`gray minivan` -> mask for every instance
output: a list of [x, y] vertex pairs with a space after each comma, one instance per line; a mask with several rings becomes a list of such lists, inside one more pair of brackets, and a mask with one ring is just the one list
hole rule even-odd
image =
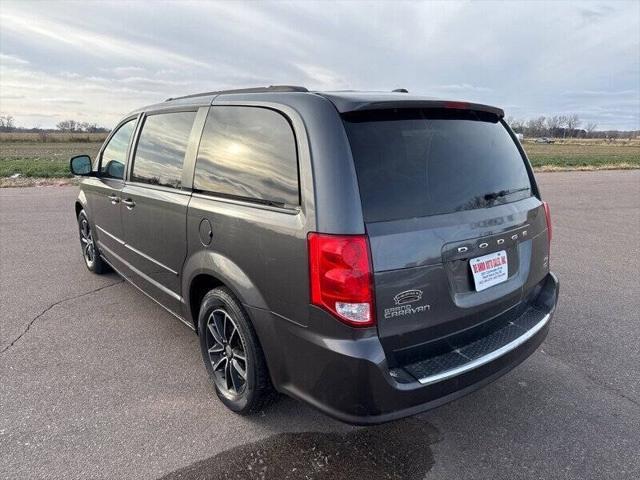
[[130, 113], [111, 132], [93, 163], [84, 155], [70, 160], [72, 173], [84, 176], [75, 205], [84, 260], [89, 270], [99, 274], [111, 268], [199, 334], [202, 357], [221, 401], [232, 410], [244, 414], [259, 410], [274, 389], [301, 400], [342, 421], [357, 424], [381, 423], [430, 409], [468, 393], [498, 378], [531, 355], [545, 338], [557, 302], [558, 281], [549, 268], [551, 229], [548, 205], [542, 200], [526, 155], [498, 108], [477, 104], [436, 100], [400, 92], [312, 92], [302, 87], [276, 86], [261, 88], [213, 92], [171, 99]]

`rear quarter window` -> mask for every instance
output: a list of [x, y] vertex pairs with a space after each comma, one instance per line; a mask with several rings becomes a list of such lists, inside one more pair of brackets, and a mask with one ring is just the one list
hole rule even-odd
[[532, 195], [531, 183], [523, 157], [502, 122], [493, 115], [470, 111], [442, 110], [404, 110], [400, 109], [347, 114], [343, 117], [356, 169], [365, 221], [373, 222], [426, 216], [487, 207], [523, 199]]
[[294, 133], [288, 121], [282, 114], [270, 109], [258, 107], [226, 106], [214, 106], [209, 111], [199, 148], [194, 177], [194, 189], [234, 198], [273, 203], [284, 206], [299, 206], [299, 190], [297, 152]]
[[175, 112], [171, 113], [152, 114], [146, 117], [140, 135], [136, 149], [131, 176], [131, 181], [175, 188], [180, 188], [181, 184], [183, 164], [190, 134], [196, 113], [192, 112]]

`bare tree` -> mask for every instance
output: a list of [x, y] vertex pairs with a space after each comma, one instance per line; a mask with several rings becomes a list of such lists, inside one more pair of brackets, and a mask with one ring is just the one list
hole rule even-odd
[[93, 133], [98, 132], [101, 128], [95, 123], [83, 122], [80, 126], [81, 130], [88, 133]]
[[581, 122], [578, 115], [576, 114], [572, 114], [567, 117], [566, 125], [569, 132], [570, 137], [574, 135], [573, 134], [574, 130], [578, 128]]
[[562, 115], [558, 116], [559, 127], [562, 131], [563, 134], [563, 138], [566, 137], [566, 130], [568, 119], [569, 118], [565, 115]]
[[0, 131], [9, 132], [13, 131], [15, 128], [14, 117], [10, 115], [4, 115], [0, 116]]
[[547, 120], [547, 126], [549, 130], [549, 135], [553, 137], [554, 136], [558, 136], [561, 126], [561, 117], [556, 115], [555, 116], [549, 117]]
[[588, 122], [585, 127], [587, 134], [588, 137], [591, 137], [596, 129], [598, 125], [594, 122]]
[[68, 132], [73, 132], [78, 130], [80, 125], [77, 121], [70, 119], [72, 120], [66, 120], [59, 122], [56, 126], [57, 129], [61, 131]]
[[509, 116], [506, 121], [507, 124], [511, 127], [514, 132], [519, 133], [524, 133], [525, 123], [523, 120], [517, 119], [512, 116]]
[[538, 136], [545, 135], [547, 130], [546, 127], [546, 119], [543, 115], [534, 119], [531, 119], [527, 121], [525, 129], [528, 136]]

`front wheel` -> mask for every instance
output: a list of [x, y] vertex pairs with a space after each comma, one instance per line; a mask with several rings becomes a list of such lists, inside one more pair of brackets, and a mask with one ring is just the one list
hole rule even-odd
[[107, 265], [101, 257], [94, 238], [90, 223], [85, 210], [81, 210], [78, 216], [78, 223], [81, 247], [85, 264], [89, 270], [97, 274], [105, 273], [109, 270]]
[[257, 337], [248, 317], [241, 305], [227, 288], [215, 288], [206, 295], [201, 304], [198, 324], [202, 356], [210, 377], [214, 384], [217, 395], [228, 408], [239, 414], [249, 414], [260, 410], [271, 394], [271, 388], [264, 356]]

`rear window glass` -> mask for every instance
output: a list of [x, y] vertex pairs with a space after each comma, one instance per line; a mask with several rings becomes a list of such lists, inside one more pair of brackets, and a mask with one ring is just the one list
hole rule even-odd
[[531, 196], [531, 184], [524, 161], [517, 147], [502, 123], [493, 115], [470, 111], [434, 110], [405, 110], [346, 113], [344, 120], [354, 159], [364, 213], [365, 221], [372, 222], [418, 217], [482, 208], [523, 199]]
[[235, 198], [247, 199], [263, 203], [274, 203], [281, 206], [292, 206], [299, 205], [298, 171], [296, 143], [293, 131], [287, 119], [278, 112], [266, 108], [234, 106], [215, 106], [210, 109], [206, 122], [198, 153], [194, 181], [194, 189]]

